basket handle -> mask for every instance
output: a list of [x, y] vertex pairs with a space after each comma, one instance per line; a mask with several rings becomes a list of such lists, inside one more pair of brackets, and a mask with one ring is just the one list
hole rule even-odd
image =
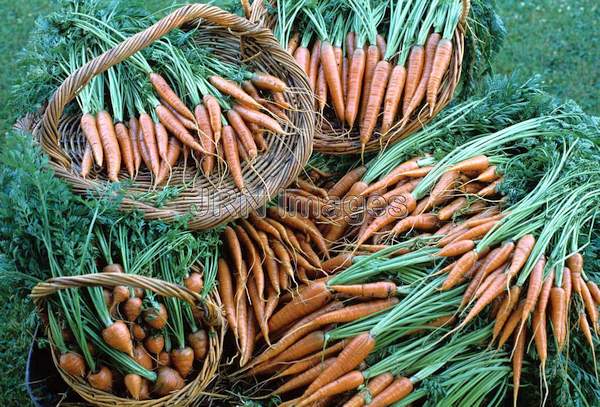
[[230, 28], [234, 31], [257, 35], [268, 35], [268, 30], [257, 26], [248, 20], [227, 12], [217, 7], [204, 4], [189, 4], [174, 11], [146, 29], [125, 40], [115, 47], [98, 56], [70, 74], [54, 93], [43, 115], [40, 131], [40, 140], [48, 154], [58, 163], [66, 168], [70, 168], [71, 160], [59, 146], [60, 135], [58, 131], [58, 124], [66, 105], [73, 100], [85, 85], [93, 78], [145, 48], [171, 31], [187, 23], [198, 19], [202, 19], [214, 24]]
[[197, 306], [198, 303], [202, 304], [205, 314], [206, 322], [212, 326], [219, 326], [223, 323], [219, 307], [210, 301], [206, 301], [198, 294], [189, 290], [185, 287], [158, 279], [135, 274], [117, 273], [96, 273], [76, 276], [66, 276], [53, 278], [37, 284], [32, 290], [30, 295], [36, 306], [41, 308], [46, 298], [62, 290], [73, 288], [103, 286], [107, 287], [124, 286], [146, 289], [165, 297], [174, 297], [187, 302], [193, 306]]

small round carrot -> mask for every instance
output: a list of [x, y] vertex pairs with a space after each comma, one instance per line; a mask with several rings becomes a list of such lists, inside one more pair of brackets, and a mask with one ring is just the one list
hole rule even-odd
[[226, 162], [234, 183], [240, 191], [243, 191], [245, 187], [237, 144], [237, 139], [233, 129], [231, 126], [224, 126], [222, 132], [221, 142], [225, 156]]
[[[308, 397], [304, 399], [296, 405], [299, 407], [311, 405], [319, 400], [346, 392], [357, 388], [364, 383], [364, 376], [360, 371], [354, 370], [342, 376], [319, 388]], [[333, 365], [328, 366], [325, 370], [326, 371], [332, 368], [337, 362], [337, 358]]]
[[106, 159], [106, 163], [108, 176], [111, 181], [118, 182], [118, 176], [121, 166], [121, 154], [117, 138], [113, 121], [111, 115], [106, 111], [99, 111], [96, 117], [97, 126], [104, 151], [104, 155]]
[[437, 103], [437, 98], [442, 79], [450, 64], [453, 48], [452, 41], [448, 39], [442, 38], [437, 45], [429, 80], [427, 86], [427, 101], [430, 107], [430, 111], [433, 112]]
[[413, 388], [413, 384], [410, 379], [403, 377], [398, 377], [396, 380], [370, 401], [368, 405], [370, 407], [387, 407], [401, 400], [412, 392]]
[[115, 130], [118, 143], [120, 148], [121, 154], [122, 159], [129, 174], [132, 179], [135, 175], [135, 161], [134, 157], [133, 148], [131, 142], [129, 131], [123, 123], [120, 122], [115, 125]]
[[194, 121], [194, 115], [181, 100], [169, 85], [165, 79], [159, 74], [155, 73], [150, 73], [149, 78], [154, 88], [161, 98], [165, 100], [172, 107], [178, 112], [185, 117], [190, 120]]
[[383, 108], [383, 116], [381, 128], [381, 133], [384, 134], [390, 130], [396, 118], [401, 101], [402, 95], [405, 85], [407, 74], [406, 68], [401, 65], [396, 65], [392, 70], [389, 79], [385, 96]]
[[392, 374], [388, 373], [383, 373], [369, 380], [366, 387], [345, 403], [342, 407], [363, 407], [367, 399], [367, 395], [371, 397], [371, 398], [375, 397], [379, 394], [393, 382], [394, 378]]
[[104, 155], [104, 151], [97, 125], [96, 119], [92, 114], [86, 113], [82, 115], [80, 121], [80, 125], [83, 133], [92, 149], [93, 154], [96, 164], [101, 167], [103, 165]]
[[202, 148], [196, 140], [188, 131], [183, 125], [167, 108], [161, 105], [157, 105], [155, 110], [160, 121], [163, 125], [185, 145], [197, 151], [202, 152]]
[[461, 282], [464, 275], [468, 272], [478, 259], [478, 254], [476, 250], [471, 250], [461, 256], [451, 270], [448, 276], [442, 285], [441, 290], [448, 290], [452, 288]]
[[173, 167], [176, 163], [181, 153], [182, 147], [179, 141], [174, 137], [169, 137], [168, 142], [167, 151], [165, 159], [161, 164], [155, 183], [158, 185], [165, 181], [170, 173]]
[[332, 357], [333, 358], [328, 358], [319, 363], [315, 366], [303, 372], [292, 379], [286, 382], [276, 389], [271, 394], [278, 395], [306, 386], [312, 382], [320, 373], [332, 364], [336, 359]]
[[139, 122], [136, 117], [131, 117], [129, 121], [129, 136], [131, 143], [133, 153], [135, 174], [137, 174], [139, 170], [142, 160], [140, 149], [138, 141], [138, 135], [140, 134], [139, 129]]
[[359, 105], [361, 98], [361, 94], [363, 90], [363, 81], [366, 65], [366, 60], [367, 56], [362, 48], [357, 48], [353, 53], [349, 66], [347, 91], [346, 96], [345, 119], [347, 124], [351, 127], [353, 126], [359, 111]]
[[82, 158], [80, 175], [84, 178], [86, 178], [89, 174], [93, 166], [94, 160], [92, 149], [90, 144], [86, 142], [86, 147]]
[[249, 95], [236, 83], [232, 81], [217, 75], [213, 75], [208, 78], [210, 83], [221, 92], [232, 97], [242, 103], [251, 107], [259, 109], [261, 107], [259, 103], [253, 98]]
[[392, 282], [383, 281], [379, 282], [353, 285], [333, 285], [328, 288], [339, 294], [342, 294], [347, 296], [365, 298], [387, 298], [396, 295], [397, 291], [397, 285]]
[[363, 87], [361, 94], [362, 94], [360, 102], [360, 117], [359, 121], [362, 123], [365, 115], [371, 88], [373, 76], [377, 65], [380, 59], [379, 51], [376, 45], [373, 44], [366, 48], [366, 59], [364, 75], [364, 79], [361, 84]]
[[345, 347], [336, 359], [334, 363], [323, 371], [311, 384], [304, 393], [305, 397], [311, 395], [324, 386], [334, 381], [355, 368], [366, 359], [367, 356], [374, 350], [376, 342], [374, 337], [367, 331], [354, 337]]
[[361, 119], [360, 140], [362, 146], [366, 145], [371, 138], [374, 130], [376, 126], [381, 107], [384, 97], [392, 67], [388, 61], [382, 60], [377, 63], [372, 75], [365, 109], [364, 114]]
[[325, 40], [321, 45], [321, 63], [328, 88], [331, 94], [332, 103], [338, 119], [343, 120], [345, 111], [342, 85], [338, 67], [336, 61], [334, 49], [331, 43]]
[[252, 74], [251, 81], [257, 88], [273, 92], [284, 92], [288, 89], [286, 83], [277, 77], [263, 72], [260, 72]]
[[229, 110], [227, 113], [227, 117], [230, 124], [233, 128], [238, 138], [243, 146], [249, 157], [251, 161], [257, 157], [258, 151], [257, 147], [255, 143], [251, 132], [244, 121], [244, 119], [234, 110]]
[[164, 161], [168, 160], [167, 159], [167, 153], [168, 143], [169, 137], [166, 128], [160, 123], [155, 123], [155, 132], [159, 157]]

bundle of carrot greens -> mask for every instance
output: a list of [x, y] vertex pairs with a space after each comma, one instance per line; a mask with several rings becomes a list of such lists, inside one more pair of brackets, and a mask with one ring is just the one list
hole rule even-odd
[[[292, 108], [286, 94], [288, 87], [284, 81], [267, 73], [250, 71], [244, 64], [234, 64], [217, 56], [211, 45], [192, 40], [194, 29], [187, 31], [177, 30], [100, 75], [94, 77], [80, 92], [78, 98], [81, 131], [87, 142], [81, 158], [79, 171], [82, 177], [103, 173], [112, 182], [137, 177], [143, 164], [156, 185], [167, 183], [182, 159], [184, 171], [192, 161], [204, 176], [222, 178], [228, 173], [240, 191], [244, 189], [243, 164], [251, 165], [258, 155], [269, 149], [271, 137], [289, 135], [283, 128], [290, 123], [284, 110]], [[25, 82], [17, 89], [18, 93], [48, 98], [47, 90], [54, 89], [80, 68], [133, 35], [157, 22], [156, 18], [116, 2], [110, 8], [102, 9], [93, 1], [66, 2], [63, 9], [47, 18], [29, 50], [36, 66], [28, 68], [34, 82]], [[40, 50], [48, 44], [57, 44], [54, 48]]]

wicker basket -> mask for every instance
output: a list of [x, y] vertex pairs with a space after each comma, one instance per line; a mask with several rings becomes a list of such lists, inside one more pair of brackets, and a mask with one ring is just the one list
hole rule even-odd
[[[178, 195], [160, 208], [142, 197], [153, 190], [150, 173], [145, 169], [130, 186], [126, 187], [122, 205], [124, 209], [139, 209], [150, 219], [172, 220], [188, 213], [192, 214], [189, 224], [190, 229], [206, 229], [237, 218], [247, 211], [260, 207], [296, 178], [311, 154], [315, 122], [315, 116], [311, 106], [312, 97], [306, 77], [290, 55], [280, 48], [270, 31], [216, 7], [203, 4], [191, 4], [178, 9], [147, 29], [131, 37], [112, 49], [91, 61], [70, 75], [56, 91], [40, 118], [31, 123], [33, 133], [39, 140], [44, 151], [49, 155], [52, 168], [58, 176], [67, 180], [77, 193], [106, 189], [108, 182], [104, 175], [92, 173], [90, 179], [84, 179], [78, 174], [86, 140], [80, 130], [78, 117], [62, 117], [65, 108], [91, 79], [148, 46], [174, 29], [190, 27], [198, 29], [194, 39], [199, 45], [210, 45], [220, 59], [238, 65], [243, 60], [252, 70], [267, 72], [286, 80], [291, 91], [285, 94], [295, 109], [288, 112], [289, 122], [284, 126], [285, 136], [270, 135], [267, 139], [269, 151], [258, 157], [251, 165], [245, 164], [243, 168], [246, 190], [242, 192], [237, 189], [229, 176], [224, 179], [216, 175], [208, 179], [181, 165], [174, 169], [169, 185], [179, 190]], [[122, 178], [128, 177], [123, 171]]]
[[[467, 19], [470, 8], [470, 0], [462, 0], [463, 6], [463, 12], [457, 29], [453, 39], [453, 57], [440, 87], [436, 106], [432, 115], [429, 114], [429, 108], [425, 105], [418, 111], [414, 112], [410, 120], [402, 127], [399, 122], [385, 134], [380, 134], [376, 129], [371, 140], [365, 145], [364, 152], [378, 151], [421, 128], [443, 109], [451, 100], [460, 80], [464, 53], [465, 33], [467, 29]], [[350, 130], [338, 127], [327, 120], [320, 120], [314, 139], [314, 149], [319, 152], [330, 154], [358, 154], [362, 151], [357, 128]], [[257, 0], [252, 3], [250, 20], [265, 27], [273, 28], [276, 22], [277, 15], [268, 12], [264, 0]], [[275, 0], [270, 0], [272, 5]]]
[[118, 273], [100, 273], [77, 276], [54, 278], [38, 284], [32, 289], [31, 296], [38, 309], [43, 312], [46, 300], [59, 291], [74, 288], [99, 286], [110, 287], [121, 285], [149, 290], [161, 296], [178, 298], [195, 306], [202, 306], [205, 327], [208, 331], [209, 343], [209, 351], [205, 360], [195, 379], [189, 383], [180, 390], [162, 398], [140, 401], [119, 397], [93, 388], [82, 379], [69, 375], [59, 367], [57, 349], [51, 341], [52, 355], [55, 366], [66, 383], [87, 402], [100, 406], [152, 407], [167, 406], [188, 406], [203, 394], [215, 376], [221, 357], [226, 326], [220, 310], [220, 301], [217, 295], [211, 298], [204, 300], [197, 294], [183, 287], [157, 279], [137, 275]]

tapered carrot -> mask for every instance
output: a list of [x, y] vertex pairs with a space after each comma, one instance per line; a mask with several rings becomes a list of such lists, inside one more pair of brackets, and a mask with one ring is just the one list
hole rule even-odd
[[161, 99], [161, 105], [165, 106], [176, 118], [186, 129], [195, 131], [197, 128], [197, 126], [195, 122], [183, 116], [172, 107], [165, 101]]
[[594, 363], [594, 368], [596, 368], [595, 347], [593, 342], [593, 338], [589, 323], [586, 317], [585, 312], [580, 311], [578, 320], [579, 328], [582, 332], [591, 349], [593, 357]]
[[309, 220], [304, 218], [304, 219], [294, 214], [288, 213], [280, 207], [269, 207], [267, 210], [269, 217], [309, 235], [314, 243], [318, 248], [321, 254], [325, 255], [328, 259], [328, 248], [324, 239], [321, 233], [315, 225]]
[[588, 281], [587, 284], [588, 289], [593, 298], [595, 303], [600, 306], [600, 289], [597, 284], [592, 281]]
[[435, 214], [427, 213], [416, 215], [412, 215], [405, 218], [396, 223], [396, 224], [391, 231], [391, 235], [397, 236], [397, 235], [414, 229], [422, 231], [430, 231], [435, 230], [438, 224], [438, 219]]
[[335, 358], [328, 358], [319, 363], [315, 366], [286, 382], [276, 389], [272, 394], [277, 395], [281, 394], [306, 386], [312, 382], [320, 373], [332, 364], [335, 360]]
[[289, 362], [296, 361], [310, 354], [323, 348], [325, 341], [325, 337], [323, 331], [316, 331], [307, 335], [301, 339], [282, 353], [268, 362], [254, 367], [249, 372], [249, 374], [254, 375], [262, 374], [274, 371], [283, 365]]
[[271, 343], [270, 342], [269, 335], [269, 331], [266, 320], [265, 315], [265, 302], [261, 298], [257, 288], [255, 279], [249, 279], [247, 283], [247, 288], [248, 296], [251, 304], [249, 304], [253, 311], [257, 322], [261, 332], [267, 344]]
[[420, 168], [419, 161], [422, 158], [413, 158], [401, 164], [395, 168], [387, 175], [378, 181], [370, 185], [362, 191], [360, 195], [365, 196], [371, 195], [373, 193], [396, 183], [405, 177], [405, 174], [409, 171]]
[[563, 267], [563, 276], [562, 287], [565, 291], [565, 300], [567, 312], [568, 313], [570, 309], [570, 306], [572, 298], [573, 282], [572, 283], [571, 273], [569, 268], [565, 267], [564, 269]]
[[[311, 355], [299, 361], [294, 363], [283, 371], [277, 373], [275, 377], [282, 377], [296, 375], [305, 371], [317, 365], [327, 357], [337, 355], [345, 346], [350, 341], [346, 340], [342, 340], [333, 345]], [[319, 375], [317, 375], [312, 378], [308, 384], [314, 380]]]
[[438, 43], [436, 49], [430, 76], [427, 86], [427, 101], [430, 107], [430, 112], [433, 112], [437, 103], [437, 98], [442, 79], [446, 72], [450, 64], [453, 51], [452, 41], [450, 39], [442, 38]]
[[[579, 282], [581, 289], [581, 297], [595, 332], [598, 333], [599, 312], [587, 285], [585, 283], [581, 277], [579, 277]], [[566, 317], [565, 315], [565, 325], [566, 323]]]
[[178, 119], [165, 107], [161, 105], [157, 105], [155, 109], [161, 123], [174, 135], [185, 145], [197, 151], [202, 152], [202, 148], [196, 140], [188, 131]]
[[372, 399], [368, 406], [371, 407], [386, 407], [391, 405], [396, 402], [401, 400], [412, 392], [413, 388], [413, 384], [410, 379], [403, 377], [399, 377], [378, 395]]
[[254, 245], [246, 231], [240, 226], [236, 226], [235, 231], [239, 241], [248, 257], [247, 259], [249, 268], [253, 275], [253, 279], [256, 285], [258, 297], [262, 300], [263, 298], [265, 281], [262, 267], [262, 263]]
[[536, 349], [539, 357], [542, 370], [545, 370], [545, 365], [547, 358], [547, 342], [546, 319], [546, 315], [545, 311], [541, 311], [536, 308], [532, 320], [532, 327]]
[[288, 42], [287, 51], [290, 55], [294, 55], [294, 53], [298, 46], [300, 41], [300, 36], [298, 32], [295, 32], [291, 37], [289, 41]]
[[551, 310], [550, 317], [557, 342], [559, 351], [561, 351], [563, 346], [566, 335], [566, 314], [565, 293], [563, 287], [552, 287], [550, 294], [550, 300]]
[[250, 160], [254, 160], [257, 156], [258, 150], [253, 138], [252, 133], [246, 125], [243, 118], [234, 110], [229, 110], [227, 113], [227, 117], [230, 124], [233, 128], [239, 140], [248, 154]]
[[[328, 383], [328, 384], [318, 388], [308, 397], [302, 400], [298, 405], [298, 407], [311, 405], [317, 401], [324, 398], [336, 395], [355, 389], [364, 383], [364, 375], [359, 370], [354, 370]], [[325, 371], [331, 369], [337, 362], [337, 358], [333, 365], [327, 367]]]
[[386, 209], [383, 214], [377, 217], [365, 230], [358, 238], [357, 242], [358, 246], [362, 244], [375, 233], [380, 230], [385, 226], [395, 221], [404, 217], [413, 211], [416, 205], [415, 199], [409, 192], [394, 198], [394, 199]]
[[360, 122], [362, 123], [365, 115], [368, 103], [373, 76], [377, 65], [381, 57], [379, 53], [379, 50], [376, 45], [372, 44], [366, 49], [366, 58], [364, 74], [364, 79], [362, 84], [363, 88], [361, 94], [362, 94], [360, 102]]
[[517, 402], [518, 394], [520, 387], [520, 382], [523, 362], [527, 340], [526, 329], [520, 335], [516, 337], [512, 362], [513, 366], [513, 405], [517, 407]]
[[269, 330], [274, 331], [282, 328], [291, 322], [320, 308], [330, 300], [332, 295], [323, 282], [311, 284], [301, 291], [291, 302], [287, 304], [280, 310], [273, 315], [269, 321]]
[[324, 72], [323, 67], [320, 63], [318, 70], [316, 88], [316, 101], [320, 112], [323, 112], [327, 102], [328, 96], [328, 88], [326, 78]]
[[217, 275], [218, 281], [218, 291], [224, 307], [225, 316], [233, 332], [237, 337], [237, 322], [235, 308], [233, 286], [233, 279], [228, 264], [223, 258], [219, 258], [218, 261]]
[[261, 89], [273, 92], [284, 92], [287, 90], [287, 86], [285, 82], [279, 78], [270, 74], [262, 72], [258, 72], [253, 74], [251, 78], [251, 82], [257, 87]]
[[475, 247], [475, 242], [472, 240], [463, 240], [451, 243], [443, 247], [437, 254], [437, 256], [444, 257], [453, 257], [461, 255], [471, 250]]
[[342, 68], [341, 73], [342, 87], [344, 98], [344, 103], [346, 107], [347, 99], [348, 86], [349, 64], [350, 62], [346, 56], [342, 57]]
[[456, 236], [451, 240], [452, 242], [456, 241], [465, 240], [472, 240], [480, 238], [486, 234], [491, 230], [498, 224], [499, 220], [491, 220], [493, 221], [486, 222], [467, 230], [464, 232]]
[[337, 271], [342, 270], [350, 266], [354, 257], [351, 253], [343, 253], [330, 259], [322, 263], [321, 267], [324, 271], [328, 273], [332, 273]]
[[252, 357], [256, 343], [256, 339], [257, 323], [255, 318], [254, 313], [250, 312], [248, 315], [247, 324], [247, 328], [248, 336], [245, 347], [244, 352], [244, 356], [241, 360], [241, 366], [245, 366]]
[[344, 307], [340, 309], [325, 313], [315, 318], [311, 323], [315, 326], [323, 326], [335, 323], [338, 324], [350, 322], [357, 320], [363, 317], [377, 313], [387, 309], [393, 306], [399, 302], [399, 300], [396, 296], [384, 299], [370, 301]]
[[522, 268], [525, 264], [535, 244], [535, 238], [532, 234], [527, 234], [520, 238], [515, 248], [509, 269], [508, 274], [512, 276], [516, 275]]
[[131, 117], [129, 121], [129, 136], [133, 154], [134, 160], [134, 164], [135, 174], [137, 175], [142, 161], [141, 154], [139, 148], [138, 138], [139, 132], [139, 122], [136, 117]]
[[341, 120], [345, 117], [344, 114], [345, 110], [342, 85], [336, 61], [334, 49], [331, 43], [327, 41], [323, 41], [321, 45], [321, 63], [329, 91], [330, 91], [332, 103], [337, 116]]
[[366, 145], [371, 138], [376, 125], [381, 108], [392, 67], [388, 61], [382, 60], [377, 63], [370, 81], [370, 87], [368, 91], [368, 96], [366, 100], [366, 105], [364, 114], [361, 119], [360, 140], [362, 146]]
[[463, 161], [453, 166], [452, 170], [456, 171], [465, 172], [481, 172], [486, 170], [490, 165], [489, 159], [484, 155], [479, 155]]
[[495, 318], [495, 322], [491, 342], [494, 342], [497, 337], [501, 333], [505, 323], [512, 314], [516, 304], [519, 300], [521, 290], [521, 286], [515, 285], [510, 288], [508, 295], [504, 299], [501, 304], [498, 312]]
[[269, 116], [263, 113], [253, 109], [247, 107], [242, 105], [235, 105], [234, 110], [248, 123], [254, 123], [263, 128], [271, 131], [278, 134], [282, 134], [285, 132], [281, 126], [276, 120]]
[[411, 48], [407, 63], [407, 72], [404, 91], [403, 108], [403, 114], [406, 112], [418, 86], [421, 77], [423, 72], [425, 61], [425, 48], [421, 45], [416, 45]]
[[106, 161], [108, 176], [111, 181], [118, 182], [118, 176], [121, 166], [121, 154], [113, 121], [109, 113], [105, 111], [99, 111], [96, 117], [98, 131], [102, 144]]
[[425, 47], [425, 53], [424, 64], [421, 77], [412, 97], [404, 112], [403, 112], [406, 121], [421, 103], [425, 97], [430, 76], [432, 69], [437, 46], [440, 40], [441, 34], [433, 32], [428, 38]]
[[442, 285], [441, 290], [448, 290], [454, 287], [459, 284], [462, 280], [463, 276], [468, 272], [478, 259], [478, 254], [476, 250], [471, 250], [460, 257], [451, 270], [448, 276]]
[[83, 133], [92, 149], [94, 159], [97, 165], [101, 167], [103, 165], [104, 157], [104, 151], [101, 138], [98, 129], [96, 119], [92, 114], [86, 113], [80, 118], [80, 125]]
[[218, 144], [220, 140], [221, 136], [222, 128], [221, 113], [221, 109], [220, 105], [218, 101], [214, 96], [210, 95], [205, 95], [203, 98], [203, 102], [207, 110], [209, 115], [210, 123], [214, 136], [215, 143]]
[[375, 397], [379, 394], [393, 382], [394, 378], [392, 374], [388, 373], [383, 373], [369, 380], [365, 389], [359, 392], [353, 397], [344, 404], [343, 403], [343, 407], [361, 407], [365, 405], [367, 393], [371, 398]]
[[155, 181], [155, 185], [159, 185], [165, 181], [171, 172], [173, 167], [176, 163], [181, 153], [182, 147], [179, 141], [174, 137], [170, 137], [168, 141], [166, 157], [161, 164], [158, 174]]
[[232, 81], [217, 75], [213, 75], [208, 78], [210, 83], [216, 88], [223, 93], [230, 96], [240, 102], [248, 106], [255, 108], [260, 109], [260, 104], [253, 98], [249, 95], [236, 83]]
[[84, 178], [86, 178], [89, 174], [93, 166], [94, 159], [92, 149], [89, 143], [86, 143], [86, 145], [82, 159], [80, 175]]
[[345, 119], [347, 124], [351, 127], [353, 126], [359, 111], [359, 105], [363, 88], [363, 81], [366, 65], [367, 56], [362, 48], [357, 48], [353, 53], [349, 66], [347, 91], [346, 96]]
[[391, 71], [389, 78], [383, 106], [383, 116], [381, 128], [381, 133], [384, 134], [388, 132], [392, 127], [397, 115], [405, 85], [407, 74], [406, 67], [399, 65], [395, 65]]
[[297, 63], [302, 69], [307, 76], [310, 70], [310, 51], [306, 47], [300, 46], [294, 51], [294, 57]]
[[328, 288], [339, 294], [343, 294], [347, 296], [366, 298], [387, 298], [396, 295], [397, 291], [397, 285], [392, 282], [383, 281], [379, 282], [353, 285], [333, 285]]
[[524, 306], [524, 301], [521, 301], [519, 305], [511, 314], [503, 328], [502, 333], [499, 338], [498, 344], [498, 348], [502, 347], [514, 332], [520, 321]]
[[195, 109], [194, 113], [198, 124], [198, 131], [200, 140], [200, 144], [204, 153], [201, 164], [204, 174], [208, 176], [212, 173], [215, 163], [215, 149], [216, 149], [213, 130], [210, 123], [210, 119], [208, 111], [204, 104], [200, 103]]
[[360, 166], [345, 174], [335, 185], [328, 190], [327, 195], [331, 198], [340, 198], [344, 196], [350, 189], [354, 183], [358, 182], [362, 177], [366, 171], [366, 167]]
[[492, 196], [498, 193], [498, 188], [501, 183], [504, 179], [501, 177], [491, 183], [487, 186], [481, 189], [477, 192], [477, 196], [484, 198]]
[[234, 183], [239, 190], [243, 191], [245, 187], [244, 179], [242, 173], [242, 169], [240, 163], [240, 159], [237, 144], [237, 139], [233, 129], [231, 126], [224, 126], [222, 132], [221, 142], [227, 164]]
[[380, 58], [383, 58], [386, 52], [387, 48], [386, 40], [385, 39], [381, 34], [377, 34], [376, 39], [376, 44], [379, 52]]
[[309, 78], [309, 84], [314, 91], [316, 90], [318, 73], [320, 62], [320, 54], [321, 42], [317, 39], [313, 44], [311, 51], [308, 76]]
[[506, 275], [503, 273], [496, 277], [482, 295], [478, 299], [465, 318], [459, 326], [463, 327], [471, 321], [488, 305], [497, 297], [504, 292], [506, 285], [507, 279]]
[[[144, 164], [151, 174], [153, 174], [152, 169], [152, 165], [149, 152], [144, 138], [143, 130], [141, 124], [140, 125], [138, 131], [137, 141], [138, 147], [140, 152], [141, 160]], [[153, 124], [151, 128], [154, 128]]]
[[169, 137], [166, 128], [160, 123], [155, 123], [155, 131], [157, 147], [158, 152], [159, 156], [163, 161], [167, 161], [167, 153], [168, 143]]
[[165, 100], [172, 107], [178, 112], [188, 119], [194, 121], [194, 115], [181, 100], [169, 85], [165, 79], [159, 74], [155, 73], [150, 73], [149, 78], [154, 88], [161, 98]]
[[116, 136], [120, 149], [122, 160], [131, 178], [133, 178], [135, 174], [135, 165], [133, 153], [133, 149], [131, 143], [129, 135], [129, 131], [122, 122], [120, 122], [115, 125], [115, 132]]
[[369, 332], [365, 332], [354, 337], [338, 356], [335, 362], [321, 373], [311, 384], [304, 393], [306, 397], [316, 392], [317, 390], [339, 378], [344, 374], [349, 372], [363, 362], [366, 358], [373, 350], [376, 343], [375, 339]]

